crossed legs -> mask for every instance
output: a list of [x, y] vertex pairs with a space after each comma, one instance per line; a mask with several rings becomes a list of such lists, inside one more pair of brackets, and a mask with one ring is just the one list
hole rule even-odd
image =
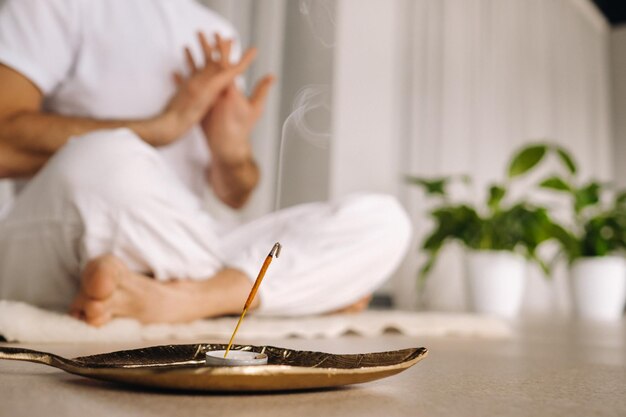
[[[127, 317], [136, 319], [143, 323], [171, 323], [186, 322], [202, 318], [207, 318], [240, 313], [251, 287], [250, 281], [242, 272], [235, 269], [224, 269], [205, 281], [174, 280], [169, 282], [160, 282], [146, 276], [133, 272], [118, 258], [112, 255], [104, 255], [89, 262], [82, 272], [80, 289], [70, 308], [70, 314], [75, 317], [95, 326], [101, 326], [116, 317]], [[366, 309], [372, 296], [366, 296], [361, 299], [343, 308], [338, 309], [333, 313], [356, 313]], [[260, 300], [256, 297], [251, 306], [251, 310], [257, 309]]]

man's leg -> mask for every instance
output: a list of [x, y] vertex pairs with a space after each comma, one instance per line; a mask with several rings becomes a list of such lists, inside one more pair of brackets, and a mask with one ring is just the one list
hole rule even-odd
[[359, 311], [366, 307], [370, 294], [391, 275], [405, 254], [411, 235], [411, 225], [403, 210], [392, 197], [379, 195], [356, 195], [330, 203], [317, 203], [298, 206], [271, 214], [241, 227], [223, 238], [226, 264], [233, 267], [223, 269], [204, 281], [190, 281], [159, 282], [131, 271], [118, 258], [108, 255], [93, 260], [83, 272], [83, 291], [73, 304], [74, 314], [83, 311], [88, 322], [99, 325], [117, 316], [137, 318], [145, 323], [158, 322], [178, 322], [239, 312], [262, 262], [275, 241], [283, 243], [283, 250], [279, 259], [272, 263], [253, 306], [257, 314], [291, 316], [323, 313]]
[[251, 276], [256, 274], [261, 263], [274, 242], [280, 241], [283, 246], [280, 258], [273, 262], [259, 290], [260, 306], [255, 314], [292, 316], [322, 313], [345, 309], [349, 311], [362, 308], [366, 305], [368, 297], [390, 277], [406, 254], [412, 233], [410, 220], [401, 205], [392, 196], [373, 194], [355, 194], [332, 202], [307, 204], [276, 212], [240, 227], [224, 238], [224, 249], [226, 264]]

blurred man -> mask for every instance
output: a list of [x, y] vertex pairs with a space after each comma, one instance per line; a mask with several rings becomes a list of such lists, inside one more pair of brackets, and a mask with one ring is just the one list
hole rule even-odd
[[283, 257], [273, 264], [253, 306], [259, 314], [298, 315], [366, 307], [366, 299], [393, 271], [405, 253], [411, 228], [405, 214], [392, 197], [362, 194], [331, 202], [297, 206], [264, 217], [226, 233], [201, 203], [207, 189], [232, 208], [242, 208], [260, 178], [249, 139], [273, 80], [269, 75], [260, 80], [248, 98], [233, 81], [250, 66], [256, 52], [250, 49], [241, 55], [231, 24], [192, 0], [7, 0], [0, 11], [0, 177], [29, 179], [27, 184], [0, 221], [0, 298], [24, 301], [47, 308], [64, 309], [93, 325], [101, 325], [116, 317], [132, 317], [145, 323], [185, 321], [239, 312], [264, 257], [276, 240], [284, 245]]

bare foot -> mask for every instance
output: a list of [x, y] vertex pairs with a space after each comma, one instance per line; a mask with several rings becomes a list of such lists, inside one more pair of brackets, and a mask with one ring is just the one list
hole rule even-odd
[[83, 320], [95, 326], [100, 326], [113, 319], [112, 302], [112, 297], [118, 286], [123, 276], [127, 274], [128, 270], [124, 264], [112, 255], [105, 255], [89, 262], [84, 269], [81, 275], [81, 287], [79, 293], [75, 298], [70, 308], [70, 314], [75, 317]]
[[133, 272], [118, 258], [112, 255], [104, 255], [89, 262], [82, 273], [81, 280], [81, 288], [70, 309], [70, 314], [85, 321], [89, 324], [96, 326], [104, 325], [115, 317], [126, 317], [136, 319], [143, 323], [172, 323], [185, 322], [201, 318], [238, 313], [243, 305], [251, 285], [250, 281], [239, 271], [231, 269], [222, 270], [213, 277], [204, 281], [182, 281], [162, 282]]
[[331, 313], [358, 313], [364, 311], [368, 306], [372, 299], [372, 295], [367, 295], [353, 304], [343, 308], [334, 311]]

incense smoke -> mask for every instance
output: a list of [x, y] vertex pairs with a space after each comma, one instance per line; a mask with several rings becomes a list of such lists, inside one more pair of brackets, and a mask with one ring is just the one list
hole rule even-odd
[[331, 106], [330, 91], [327, 85], [308, 85], [299, 91], [294, 102], [293, 110], [284, 123], [279, 148], [275, 209], [279, 209], [282, 193], [282, 182], [285, 157], [285, 150], [288, 144], [297, 141], [303, 141], [319, 149], [328, 149], [331, 136]]
[[[286, 119], [283, 125], [279, 146], [277, 179], [276, 177], [275, 209], [279, 209], [283, 192], [283, 180], [285, 164], [289, 152], [286, 150], [292, 145], [307, 144], [321, 150], [328, 149], [331, 136], [331, 96], [329, 86], [324, 84], [310, 84], [304, 86], [296, 95], [290, 115]], [[313, 37], [325, 48], [332, 48], [335, 44], [335, 18], [336, 0], [299, 0], [299, 10], [302, 17], [307, 23]], [[332, 53], [327, 51], [323, 54]]]
[[334, 16], [335, 0], [300, 0], [299, 8], [302, 15], [310, 26], [312, 34], [319, 40], [324, 47], [330, 48], [335, 45], [334, 30], [336, 25]]

